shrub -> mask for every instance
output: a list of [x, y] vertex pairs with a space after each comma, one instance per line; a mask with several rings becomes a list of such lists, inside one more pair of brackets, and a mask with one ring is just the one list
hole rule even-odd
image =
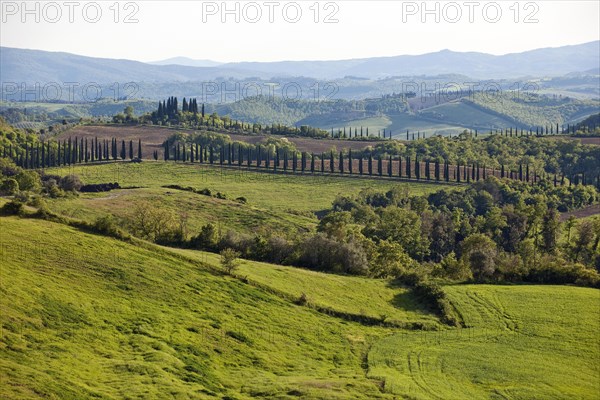
[[93, 230], [99, 233], [112, 236], [120, 236], [120, 230], [114, 217], [110, 215], [100, 217], [96, 219], [92, 226]]
[[247, 199], [244, 197], [237, 197], [235, 200], [238, 202], [242, 204], [246, 204], [247, 203]]
[[304, 293], [303, 292], [297, 300], [296, 299], [296, 304], [300, 305], [304, 305], [308, 304], [309, 300], [308, 301], [308, 296]]
[[61, 178], [58, 184], [60, 188], [66, 191], [70, 191], [73, 192], [77, 191], [82, 187], [82, 183], [80, 179], [77, 175], [68, 175]]
[[221, 264], [226, 273], [231, 274], [237, 269], [239, 263], [238, 260], [240, 253], [230, 248], [228, 248], [221, 251], [220, 256], [221, 254]]
[[110, 191], [114, 189], [120, 189], [120, 185], [116, 182], [114, 183], [89, 184], [81, 186], [79, 190], [81, 192], [106, 192]]
[[193, 237], [190, 241], [191, 246], [195, 248], [204, 250], [213, 251], [217, 248], [218, 236], [216, 229], [214, 225], [210, 223], [203, 225], [200, 232], [197, 236]]
[[40, 190], [41, 186], [41, 180], [39, 174], [34, 171], [20, 171], [15, 177], [18, 183], [20, 191], [31, 191], [35, 192]]
[[23, 208], [23, 203], [19, 201], [15, 200], [13, 200], [3, 205], [0, 209], [0, 214], [8, 216], [9, 215], [22, 215], [24, 211]]
[[15, 195], [19, 190], [19, 186], [18, 181], [13, 178], [8, 178], [4, 180], [3, 180], [1, 184], [0, 185], [0, 194], [10, 196]]
[[413, 293], [424, 301], [432, 306], [440, 316], [444, 322], [450, 325], [457, 326], [461, 324], [454, 314], [454, 311], [452, 306], [441, 286], [436, 283], [424, 280], [421, 280], [415, 284], [413, 288]]

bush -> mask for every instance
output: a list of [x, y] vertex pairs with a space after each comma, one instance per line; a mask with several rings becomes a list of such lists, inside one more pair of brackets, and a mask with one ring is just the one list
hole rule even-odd
[[90, 184], [81, 186], [79, 190], [81, 192], [107, 192], [115, 189], [119, 189], [121, 188], [119, 184], [115, 182], [115, 183]]
[[237, 259], [240, 255], [240, 253], [230, 248], [228, 248], [221, 251], [220, 256], [221, 254], [221, 264], [226, 273], [231, 274], [237, 269], [239, 263]]
[[19, 201], [14, 200], [5, 204], [4, 205], [0, 210], [0, 214], [8, 216], [11, 215], [22, 215], [24, 211], [23, 208], [24, 207], [23, 203]]
[[77, 175], [68, 175], [61, 178], [58, 184], [60, 188], [66, 191], [70, 191], [73, 192], [77, 191], [82, 187], [82, 183], [80, 179]]
[[242, 204], [246, 204], [247, 203], [247, 199], [244, 197], [237, 197], [235, 200], [238, 202]]
[[454, 311], [452, 306], [441, 286], [436, 283], [424, 280], [421, 280], [414, 285], [413, 289], [413, 293], [424, 301], [432, 306], [441, 317], [443, 322], [453, 326], [458, 326], [461, 324], [454, 314]]
[[15, 177], [18, 183], [20, 191], [31, 191], [36, 192], [40, 190], [41, 186], [41, 180], [39, 174], [34, 171], [20, 171]]
[[120, 230], [114, 217], [110, 215], [100, 217], [93, 223], [92, 228], [96, 232], [111, 236], [120, 236]]
[[19, 185], [17, 181], [13, 178], [8, 178], [4, 180], [3, 180], [1, 184], [0, 185], [0, 194], [10, 196], [14, 195], [19, 192]]
[[200, 233], [196, 236], [190, 240], [190, 245], [194, 248], [203, 250], [212, 251], [216, 250], [218, 241], [218, 236], [216, 228], [213, 224], [210, 223], [202, 226]]
[[296, 304], [299, 305], [304, 305], [308, 304], [309, 300], [308, 301], [308, 296], [304, 293], [303, 292], [297, 300], [296, 299]]

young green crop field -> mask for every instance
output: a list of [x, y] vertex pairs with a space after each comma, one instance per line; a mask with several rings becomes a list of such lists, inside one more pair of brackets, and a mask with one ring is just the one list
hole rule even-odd
[[[240, 265], [235, 275], [263, 287], [267, 287], [289, 296], [293, 299], [299, 299], [304, 293], [309, 304], [315, 306], [357, 316], [365, 316], [393, 323], [418, 323], [426, 327], [437, 329], [441, 326], [437, 317], [431, 313], [411, 295], [408, 289], [396, 286], [386, 280], [322, 273], [299, 268], [278, 265], [245, 260]], [[192, 250], [172, 249], [176, 252], [216, 267], [220, 266], [220, 255], [212, 253]]]
[[[112, 163], [47, 169], [47, 173], [60, 175], [77, 174], [85, 184], [117, 182], [123, 187], [137, 187], [102, 193], [83, 193], [78, 197], [48, 199], [49, 206], [53, 211], [75, 218], [90, 221], [108, 213], [120, 218], [128, 218], [134, 211], [136, 205], [146, 202], [160, 209], [168, 210], [176, 214], [183, 210], [188, 218], [188, 226], [190, 233], [198, 232], [201, 226], [209, 222], [215, 224], [224, 234], [228, 229], [249, 233], [264, 232], [266, 229], [290, 235], [305, 232], [314, 228], [318, 222], [314, 213], [329, 208], [337, 195], [356, 195], [361, 189], [370, 188], [380, 191], [386, 191], [399, 185], [411, 194], [430, 193], [444, 187], [452, 190], [457, 187], [432, 184], [423, 184], [351, 177], [274, 174], [194, 164], [181, 164], [149, 161], [141, 163], [118, 162]], [[220, 192], [226, 195], [228, 199], [219, 199], [189, 192], [161, 187], [172, 183], [197, 189], [209, 188], [213, 194]], [[247, 205], [234, 200], [239, 197], [247, 198]]]
[[[386, 281], [326, 274], [243, 260], [236, 278], [219, 274], [217, 255], [187, 250], [174, 250], [142, 242], [131, 244], [42, 220], [0, 217], [1, 302], [0, 373], [0, 398], [144, 398], [313, 399], [465, 399], [596, 398], [600, 389], [599, 368], [600, 291], [566, 286], [516, 286], [460, 285], [444, 287], [467, 328], [446, 328], [404, 289], [391, 286]], [[437, 331], [419, 331], [363, 325], [316, 311], [313, 307], [296, 305], [292, 299], [304, 292], [311, 303], [343, 312], [376, 316], [386, 314], [389, 319], [428, 322]]]
[[600, 292], [595, 289], [558, 286], [509, 286], [464, 285], [445, 287], [447, 293], [469, 329], [419, 333], [402, 333], [393, 335], [376, 343], [369, 354], [369, 377], [386, 380], [385, 390], [407, 398], [423, 399], [597, 399], [600, 392], [600, 335]]
[[86, 398], [161, 398], [238, 399], [259, 398], [360, 399], [393, 398], [380, 392], [378, 382], [366, 377], [363, 364], [370, 341], [386, 332], [379, 327], [367, 328], [302, 307], [232, 278], [211, 273], [209, 269], [154, 246], [142, 248], [100, 236], [82, 233], [56, 223], [1, 217], [0, 222], [0, 240], [2, 252], [0, 368], [0, 397], [4, 399], [39, 398], [79, 399]]

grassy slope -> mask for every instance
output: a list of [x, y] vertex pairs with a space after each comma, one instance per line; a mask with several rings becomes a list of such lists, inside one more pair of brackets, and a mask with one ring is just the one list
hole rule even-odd
[[[598, 343], [600, 291], [590, 289], [543, 286], [448, 286], [447, 292], [470, 329], [423, 332], [367, 327], [335, 318], [293, 304], [262, 289], [210, 272], [219, 259], [208, 253], [168, 250], [152, 245], [141, 248], [99, 236], [85, 234], [64, 226], [41, 221], [0, 218], [2, 337], [0, 344], [2, 379], [0, 395], [5, 398], [52, 396], [60, 392], [60, 398], [144, 396], [148, 397], [203, 398], [215, 394], [239, 398], [379, 398], [392, 394], [414, 399], [593, 398], [599, 391]], [[295, 296], [305, 291], [311, 302], [351, 314], [362, 309], [373, 316], [384, 312], [398, 319], [435, 322], [401, 289], [390, 289], [384, 281], [336, 276], [254, 262], [244, 261], [238, 274], [262, 285]], [[384, 381], [385, 394], [380, 392], [376, 383]], [[365, 379], [365, 360], [370, 379]]]
[[600, 292], [594, 289], [552, 286], [479, 286], [468, 285], [446, 287], [453, 302], [471, 329], [449, 330], [440, 333], [398, 334], [377, 342], [369, 355], [370, 376], [386, 379], [386, 390], [415, 399], [457, 399], [461, 398], [480, 399], [563, 399], [567, 398], [590, 399], [596, 398], [600, 392], [599, 340], [600, 320]]
[[448, 124], [466, 125], [470, 127], [477, 127], [480, 129], [486, 129], [497, 128], [501, 129], [514, 124], [512, 121], [481, 110], [466, 102], [459, 101], [457, 102], [450, 102], [429, 108], [419, 114], [428, 118], [438, 119]]
[[90, 397], [113, 398], [158, 397], [189, 398], [288, 398], [377, 398], [381, 396], [375, 381], [367, 379], [361, 366], [371, 335], [383, 334], [382, 328], [368, 328], [327, 316], [289, 302], [231, 278], [212, 274], [200, 265], [186, 261], [154, 246], [144, 249], [103, 237], [78, 232], [71, 228], [48, 222], [0, 217], [2, 334], [0, 342], [0, 398], [52, 397], [61, 399]]
[[[288, 295], [292, 298], [297, 299], [304, 293], [311, 304], [341, 312], [356, 315], [362, 315], [378, 319], [385, 315], [387, 321], [391, 321], [409, 323], [418, 322], [431, 327], [438, 327], [438, 319], [421, 306], [410, 294], [409, 290], [405, 288], [394, 287], [387, 280], [371, 279], [359, 277], [328, 274], [297, 268], [243, 260], [235, 274], [263, 286], [272, 288]], [[217, 267], [221, 261], [217, 254], [190, 250], [174, 250], [180, 253]]]
[[[328, 208], [338, 194], [357, 194], [361, 189], [370, 187], [384, 192], [397, 185], [408, 188], [411, 194], [430, 193], [444, 186], [366, 179], [337, 177], [274, 175], [225, 168], [157, 162], [144, 162], [140, 164], [130, 163], [117, 163], [48, 169], [46, 173], [62, 175], [73, 173], [79, 175], [85, 183], [119, 182], [123, 186], [141, 186], [145, 188], [120, 190], [107, 193], [82, 194], [77, 198], [55, 199], [49, 201], [50, 208], [57, 212], [73, 217], [90, 221], [108, 212], [120, 217], [125, 217], [131, 214], [134, 204], [147, 200], [157, 207], [177, 212], [185, 210], [189, 218], [188, 224], [191, 233], [197, 232], [202, 225], [211, 222], [220, 227], [223, 232], [230, 229], [240, 232], [259, 232], [269, 230], [292, 234], [312, 229], [318, 221], [313, 213]], [[166, 189], [161, 186], [175, 183], [184, 186], [191, 186], [197, 189], [208, 188], [215, 193], [219, 191], [226, 194], [230, 200], [222, 200], [178, 190]], [[244, 205], [232, 200], [242, 195], [249, 202]]]

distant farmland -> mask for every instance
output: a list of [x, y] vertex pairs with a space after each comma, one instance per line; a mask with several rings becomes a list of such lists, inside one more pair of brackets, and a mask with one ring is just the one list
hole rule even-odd
[[[195, 133], [200, 131], [190, 129], [172, 128], [153, 126], [101, 125], [82, 125], [58, 135], [56, 139], [79, 138], [96, 138], [109, 140], [113, 138], [127, 141], [131, 140], [137, 143], [138, 139], [142, 139], [142, 147], [144, 158], [149, 158], [156, 149], [162, 157], [162, 143], [176, 132]], [[331, 139], [320, 139], [293, 137], [287, 138], [295, 144], [299, 151], [319, 153], [328, 152], [334, 146], [339, 150], [343, 149], [362, 150], [374, 142]], [[255, 144], [269, 137], [268, 135], [255, 135], [235, 134], [223, 132], [216, 132], [230, 136], [232, 140]], [[279, 134], [274, 137], [284, 137]]]

